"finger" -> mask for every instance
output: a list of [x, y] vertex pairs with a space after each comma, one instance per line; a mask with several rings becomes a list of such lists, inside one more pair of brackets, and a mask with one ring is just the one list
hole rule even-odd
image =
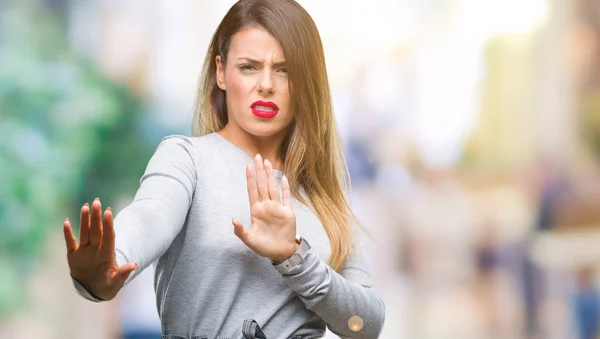
[[268, 186], [263, 162], [262, 157], [258, 153], [255, 159], [255, 163], [257, 182], [258, 190], [261, 201], [269, 200]]
[[65, 219], [63, 226], [63, 231], [66, 245], [68, 253], [75, 251], [77, 247], [77, 242], [72, 230], [69, 219]]
[[91, 218], [90, 235], [90, 245], [98, 247], [101, 245], [102, 237], [102, 208], [100, 200], [97, 197], [92, 204]]
[[90, 211], [89, 204], [85, 203], [81, 210], [80, 219], [80, 241], [79, 246], [85, 246], [89, 245], [90, 241]]
[[103, 219], [102, 242], [102, 250], [110, 254], [114, 254], [115, 246], [115, 236], [112, 211], [109, 206], [104, 213]]
[[131, 273], [137, 269], [139, 264], [135, 263], [127, 263], [120, 267], [118, 273], [119, 284], [122, 286], [127, 280]]
[[277, 184], [274, 173], [272, 164], [267, 160], [265, 160], [264, 163], [267, 179], [268, 188], [270, 199], [276, 202], [282, 203], [281, 202], [281, 201]]
[[241, 222], [234, 218], [232, 218], [232, 223], [234, 227], [234, 233], [240, 240], [246, 244], [247, 244], [248, 238], [248, 233]]
[[291, 209], [292, 207], [291, 198], [291, 194], [289, 182], [286, 176], [284, 175], [283, 174], [282, 181], [282, 195], [283, 205]]
[[251, 206], [260, 201], [256, 179], [256, 173], [254, 167], [252, 163], [248, 163], [246, 167], [247, 186], [250, 205]]

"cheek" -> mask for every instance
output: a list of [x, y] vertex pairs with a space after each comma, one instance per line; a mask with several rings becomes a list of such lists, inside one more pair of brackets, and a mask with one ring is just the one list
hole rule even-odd
[[254, 87], [248, 79], [241, 76], [233, 72], [227, 79], [227, 95], [233, 99], [237, 101], [242, 100], [250, 95]]
[[277, 88], [279, 89], [280, 99], [282, 101], [286, 103], [287, 104], [289, 104], [290, 100], [290, 94], [288, 80], [286, 79], [280, 79], [277, 84]]

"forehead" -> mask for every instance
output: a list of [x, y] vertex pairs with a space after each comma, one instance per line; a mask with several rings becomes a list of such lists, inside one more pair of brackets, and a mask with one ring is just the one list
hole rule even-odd
[[235, 58], [242, 57], [246, 57], [258, 60], [263, 60], [281, 61], [285, 59], [283, 48], [277, 39], [264, 29], [259, 27], [249, 27], [251, 28], [246, 28], [234, 34], [231, 41], [229, 54]]

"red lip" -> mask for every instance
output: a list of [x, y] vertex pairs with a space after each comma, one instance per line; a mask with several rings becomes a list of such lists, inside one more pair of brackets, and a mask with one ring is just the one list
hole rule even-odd
[[[252, 111], [255, 116], [262, 118], [271, 118], [278, 114], [279, 109], [277, 105], [276, 104], [272, 102], [256, 101], [251, 106]], [[265, 107], [272, 108], [271, 110], [262, 110], [256, 109], [257, 106], [261, 106]]]

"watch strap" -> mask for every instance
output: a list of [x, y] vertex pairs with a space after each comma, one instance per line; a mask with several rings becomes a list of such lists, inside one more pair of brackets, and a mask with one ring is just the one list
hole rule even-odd
[[308, 243], [304, 238], [300, 238], [300, 242], [298, 247], [295, 253], [289, 258], [280, 263], [274, 265], [275, 269], [281, 274], [290, 274], [294, 272], [294, 268], [296, 268], [301, 265], [304, 261], [304, 259], [307, 255], [311, 247]]

